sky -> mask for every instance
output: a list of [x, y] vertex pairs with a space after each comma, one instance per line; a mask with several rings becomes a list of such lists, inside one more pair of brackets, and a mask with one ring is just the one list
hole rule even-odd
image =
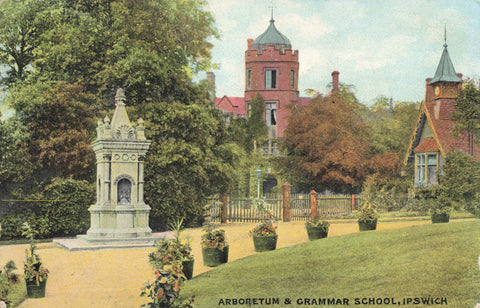
[[425, 92], [425, 79], [433, 76], [443, 51], [445, 27], [449, 53], [457, 73], [462, 73], [466, 76], [480, 78], [480, 0], [253, 0], [208, 0], [207, 8], [214, 16], [220, 39], [209, 39], [214, 45], [211, 58], [219, 67], [213, 71], [216, 76], [216, 96], [244, 96], [244, 53], [247, 48], [247, 39], [257, 37], [268, 28], [272, 7], [276, 28], [290, 39], [293, 49], [299, 50], [299, 86], [300, 96], [307, 96], [305, 89], [314, 89], [322, 93], [328, 93], [327, 85], [331, 82], [331, 72], [338, 69], [341, 83], [354, 86], [355, 93], [360, 102], [370, 106], [379, 96], [385, 96], [396, 101], [423, 101]]

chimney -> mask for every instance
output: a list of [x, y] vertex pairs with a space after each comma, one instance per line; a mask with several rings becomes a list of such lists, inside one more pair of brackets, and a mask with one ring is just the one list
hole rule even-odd
[[206, 72], [207, 80], [209, 87], [209, 94], [210, 94], [212, 99], [214, 99], [216, 96], [216, 78], [214, 73], [210, 71], [208, 72]]
[[248, 38], [247, 41], [247, 49], [250, 50], [251, 48], [251, 46], [254, 40], [252, 38]]
[[331, 75], [332, 75], [332, 92], [339, 92], [339, 72], [337, 71], [333, 71]]

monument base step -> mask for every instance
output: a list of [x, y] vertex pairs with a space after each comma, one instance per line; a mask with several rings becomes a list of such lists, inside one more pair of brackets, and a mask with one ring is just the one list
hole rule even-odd
[[173, 238], [173, 232], [169, 231], [170, 232], [154, 233], [151, 237], [139, 238], [107, 238], [103, 239], [97, 238], [92, 239], [85, 235], [80, 235], [75, 238], [59, 238], [53, 239], [53, 243], [59, 247], [71, 251], [99, 250], [108, 249], [118, 249], [141, 248], [147, 248], [152, 247], [160, 240], [166, 237], [169, 238]]

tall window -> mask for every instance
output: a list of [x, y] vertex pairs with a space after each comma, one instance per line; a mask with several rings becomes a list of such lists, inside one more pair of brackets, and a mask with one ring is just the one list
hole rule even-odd
[[273, 126], [277, 124], [277, 106], [276, 102], [266, 102], [265, 105], [265, 115], [266, 125], [270, 127], [271, 126]]
[[430, 185], [437, 184], [437, 177], [436, 179], [437, 173], [437, 155], [435, 154], [428, 154], [427, 157], [427, 185]]
[[252, 71], [253, 70], [249, 69], [247, 71], [246, 81], [247, 89], [251, 89], [251, 85]]
[[265, 75], [265, 87], [266, 89], [277, 88], [277, 71], [275, 70], [266, 70]]
[[419, 154], [421, 155], [417, 155], [417, 183], [423, 185], [425, 181], [425, 155], [423, 154]]
[[293, 87], [291, 88], [295, 87], [295, 72], [296, 71], [292, 70], [290, 72], [290, 87]]

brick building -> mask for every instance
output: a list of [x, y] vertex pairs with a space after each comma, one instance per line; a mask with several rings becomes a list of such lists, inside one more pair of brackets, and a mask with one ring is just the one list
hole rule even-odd
[[[287, 107], [291, 104], [308, 105], [312, 99], [308, 97], [299, 97], [298, 83], [299, 79], [299, 51], [293, 49], [290, 40], [275, 27], [273, 16], [266, 30], [254, 40], [247, 38], [247, 49], [245, 53], [245, 88], [243, 97], [224, 96], [215, 98], [215, 107], [232, 116], [248, 117], [249, 104], [259, 93], [263, 98], [265, 105], [264, 118], [268, 128], [269, 140], [268, 144], [263, 145], [262, 154], [277, 154], [277, 149], [275, 140], [282, 137], [287, 125], [289, 111]], [[336, 71], [332, 73], [333, 81], [333, 91], [338, 90], [338, 77], [339, 73]]]
[[455, 123], [452, 119], [452, 114], [455, 110], [454, 102], [463, 84], [462, 75], [456, 73], [445, 42], [443, 52], [433, 78], [427, 78], [426, 83], [425, 100], [422, 102], [416, 125], [412, 133], [409, 148], [407, 153], [406, 162], [415, 164], [415, 186], [419, 187], [437, 184], [437, 175], [444, 163], [445, 156], [451, 151], [456, 149], [473, 156], [475, 160], [480, 160], [480, 147], [474, 143], [472, 134], [465, 133], [457, 137], [452, 134]]

